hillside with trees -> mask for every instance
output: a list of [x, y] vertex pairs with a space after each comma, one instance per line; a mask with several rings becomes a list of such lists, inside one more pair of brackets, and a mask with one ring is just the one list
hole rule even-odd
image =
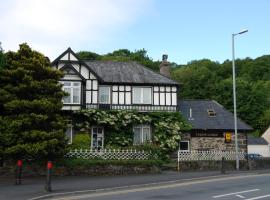
[[[249, 58], [236, 60], [237, 90], [237, 102], [238, 116], [243, 120], [252, 126], [255, 130], [255, 134], [260, 135], [270, 124], [270, 54], [253, 59]], [[232, 89], [232, 65], [231, 61], [227, 60], [222, 63], [216, 62], [206, 59], [196, 60], [190, 62], [186, 65], [179, 65], [172, 63], [172, 69], [171, 74], [173, 79], [181, 83], [180, 98], [189, 99], [212, 99], [217, 101], [227, 109], [233, 112]], [[124, 61], [135, 61], [155, 71], [159, 71], [160, 61], [155, 61], [148, 56], [146, 49], [137, 50], [133, 52], [126, 49], [120, 49], [104, 55], [100, 55], [92, 52], [82, 51], [78, 53], [81, 58], [87, 60], [101, 60]]]

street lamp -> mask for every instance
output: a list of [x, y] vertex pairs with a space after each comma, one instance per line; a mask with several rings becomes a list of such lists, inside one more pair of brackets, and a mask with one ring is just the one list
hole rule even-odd
[[248, 32], [248, 30], [246, 29], [234, 34], [232, 34], [232, 63], [233, 81], [233, 95], [234, 113], [234, 122], [235, 138], [235, 142], [236, 160], [236, 170], [239, 170], [239, 163], [238, 146], [238, 141], [237, 124], [237, 119], [236, 102], [236, 89], [235, 72], [235, 54], [234, 41], [234, 37], [241, 34]]

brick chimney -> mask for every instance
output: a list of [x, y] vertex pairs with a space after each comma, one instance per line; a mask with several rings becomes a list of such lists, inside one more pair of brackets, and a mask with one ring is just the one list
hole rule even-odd
[[168, 55], [167, 54], [163, 54], [162, 57], [162, 63], [160, 65], [160, 74], [164, 75], [165, 76], [170, 78], [170, 63], [166, 60], [168, 59]]

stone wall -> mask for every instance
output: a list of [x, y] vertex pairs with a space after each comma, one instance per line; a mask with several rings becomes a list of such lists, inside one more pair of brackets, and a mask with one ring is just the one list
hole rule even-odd
[[[179, 167], [180, 167], [180, 171], [206, 171], [217, 170], [221, 170], [221, 161], [191, 161], [189, 162], [180, 162]], [[225, 171], [231, 171], [235, 170], [235, 161], [225, 161], [224, 163], [224, 167]], [[240, 161], [239, 166], [241, 171], [242, 170], [248, 170], [248, 162], [246, 161]]]
[[[192, 137], [190, 133], [183, 134], [182, 139], [183, 140], [188, 140], [190, 143], [190, 150], [212, 150], [231, 151], [235, 151], [235, 144], [234, 135], [232, 132], [232, 139], [230, 143], [226, 143], [225, 140], [225, 136], [221, 137]], [[246, 134], [244, 133], [238, 133], [238, 143], [239, 151], [246, 152], [247, 152], [247, 143]]]
[[[157, 166], [153, 165], [154, 166], [135, 166], [137, 165], [132, 166], [110, 165], [106, 165], [102, 166], [87, 166], [65, 167], [54, 167], [51, 173], [55, 176], [92, 176], [113, 175], [117, 175], [138, 174], [154, 173], [158, 173], [162, 170]], [[22, 175], [24, 177], [46, 176], [46, 168], [43, 166], [35, 165], [29, 166], [31, 165], [25, 165], [27, 166], [23, 166]], [[5, 166], [7, 167], [0, 167], [0, 177], [7, 177], [14, 176], [15, 168], [10, 166]]]

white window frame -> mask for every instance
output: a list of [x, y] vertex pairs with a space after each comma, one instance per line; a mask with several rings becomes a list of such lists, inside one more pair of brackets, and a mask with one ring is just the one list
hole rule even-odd
[[[70, 122], [67, 126], [67, 128], [65, 132], [66, 139], [67, 137], [69, 139], [68, 144], [72, 144], [73, 142], [73, 126]], [[68, 137], [66, 133], [68, 130], [69, 128], [70, 130], [70, 137]]]
[[[61, 81], [62, 85], [63, 83], [62, 89], [64, 90], [65, 88], [70, 89], [70, 102], [64, 102], [64, 97], [62, 100], [63, 104], [72, 104], [76, 105], [81, 104], [81, 82], [79, 81]], [[74, 91], [73, 90], [75, 89], [79, 89], [79, 97], [78, 95], [79, 102], [74, 102], [73, 95]], [[64, 83], [70, 83], [70, 86], [64, 86]], [[74, 83], [78, 83], [78, 86], [74, 86]]]
[[[182, 140], [184, 141], [180, 141], [179, 144], [179, 151], [184, 152], [190, 152], [190, 141], [188, 140]], [[188, 150], [181, 150], [180, 147], [180, 143], [183, 142], [187, 142], [188, 146]]]
[[94, 149], [92, 148], [96, 148], [98, 147], [94, 147], [93, 144], [94, 139], [93, 136], [93, 129], [96, 128], [102, 128], [102, 136], [101, 134], [102, 138], [102, 146], [99, 148], [102, 149], [104, 148], [104, 127], [102, 126], [92, 126], [91, 129], [91, 148]]
[[[152, 105], [153, 98], [152, 96], [153, 92], [152, 89], [153, 91], [152, 87], [133, 87], [132, 90], [132, 104], [141, 104]], [[149, 103], [145, 103], [144, 100], [144, 94], [143, 90], [145, 89], [150, 89], [150, 101]], [[134, 89], [140, 89], [140, 95], [141, 99], [140, 97], [140, 102], [134, 102], [134, 98], [136, 95], [134, 93]]]
[[[133, 144], [135, 145], [139, 145], [144, 144], [150, 142], [151, 144], [152, 138], [152, 130], [150, 125], [137, 125], [133, 127]], [[134, 136], [135, 138], [135, 134], [134, 130], [135, 128], [139, 128], [140, 130], [140, 139], [139, 137], [140, 142], [139, 143], [135, 143]], [[146, 128], [150, 129], [149, 130], [150, 138], [150, 140], [144, 141], [144, 136], [142, 135], [146, 134], [142, 131]]]
[[[110, 104], [111, 100], [111, 87], [109, 86], [102, 86], [104, 85], [101, 86], [100, 84], [99, 89], [99, 95], [98, 93], [99, 103], [102, 104]], [[101, 98], [100, 97], [101, 93], [100, 92], [100, 88], [108, 88], [109, 90], [109, 95], [108, 93], [109, 99], [108, 97], [108, 102], [101, 102]]]

